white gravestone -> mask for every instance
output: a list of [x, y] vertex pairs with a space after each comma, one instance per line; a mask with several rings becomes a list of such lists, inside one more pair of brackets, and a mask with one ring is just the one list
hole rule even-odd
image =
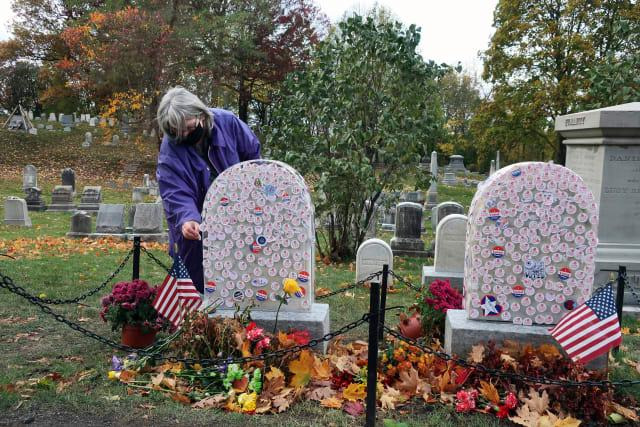
[[435, 249], [434, 266], [423, 266], [422, 284], [427, 286], [437, 279], [444, 280], [448, 280], [451, 285], [460, 291], [462, 290], [463, 284], [466, 232], [468, 219], [465, 215], [457, 214], [449, 214], [440, 221], [436, 229], [435, 240]]
[[528, 162], [508, 166], [496, 172], [480, 187], [474, 197], [469, 212], [469, 225], [467, 229], [464, 282], [465, 292], [465, 306], [470, 319], [501, 320], [519, 325], [554, 324], [565, 314], [589, 298], [594, 284], [595, 254], [597, 242], [598, 207], [591, 192], [581, 178], [569, 169], [550, 163]]
[[[367, 240], [361, 244], [357, 251], [356, 260], [356, 283], [365, 279], [374, 273], [382, 271], [384, 264], [388, 265], [389, 270], [393, 270], [393, 253], [390, 246], [384, 241], [376, 238]], [[371, 280], [379, 283], [383, 283], [381, 274], [377, 279]], [[388, 285], [390, 288], [392, 281], [392, 276], [388, 276]]]
[[[273, 329], [279, 302], [276, 296], [282, 296], [285, 279], [295, 280], [300, 288], [281, 309], [278, 318], [278, 330], [286, 330], [291, 328], [308, 330], [313, 338], [319, 338], [329, 332], [329, 305], [315, 303], [314, 275], [315, 255], [314, 208], [304, 179], [293, 169], [284, 163], [264, 160], [255, 160], [234, 165], [219, 175], [209, 189], [204, 204], [201, 228], [203, 235], [204, 305], [221, 304], [214, 315], [232, 317], [236, 306], [243, 307], [253, 305], [251, 316], [260, 326]], [[321, 345], [326, 350], [326, 342]]]
[[37, 170], [35, 166], [31, 165], [26, 165], [23, 171], [23, 190], [34, 187], [38, 187], [37, 176]]
[[432, 150], [431, 156], [430, 169], [431, 178], [430, 182], [430, 186], [427, 193], [427, 197], [426, 208], [428, 209], [432, 208], [437, 205], [437, 183], [438, 171], [437, 152]]
[[32, 223], [28, 213], [26, 201], [24, 199], [12, 196], [10, 196], [5, 200], [4, 207], [4, 223], [8, 225], [16, 225], [20, 226], [31, 227]]

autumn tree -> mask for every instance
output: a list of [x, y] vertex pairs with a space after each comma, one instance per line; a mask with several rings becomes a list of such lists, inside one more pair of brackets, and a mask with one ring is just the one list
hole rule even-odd
[[637, 44], [627, 45], [613, 29], [619, 20], [626, 19], [638, 23], [638, 4], [634, 0], [500, 0], [494, 12], [494, 26], [496, 30], [484, 55], [485, 65], [483, 78], [493, 85], [492, 97], [479, 108], [472, 125], [474, 133], [482, 146], [480, 156], [487, 156], [489, 151], [501, 150], [507, 161], [518, 161], [524, 158], [543, 160], [553, 156], [559, 162], [564, 163], [564, 147], [553, 131], [553, 121], [556, 116], [572, 112], [582, 107], [590, 84], [589, 70], [605, 61], [610, 54], [618, 55], [629, 49], [638, 49]]
[[352, 256], [364, 238], [366, 228], [373, 219], [373, 209], [383, 190], [399, 189], [403, 178], [417, 165], [422, 155], [434, 148], [436, 140], [441, 136], [442, 119], [436, 81], [443, 71], [432, 62], [426, 63], [416, 51], [420, 38], [420, 31], [414, 26], [405, 29], [399, 22], [377, 22], [373, 19], [356, 16], [339, 23], [337, 30], [315, 48], [311, 61], [304, 70], [289, 75], [276, 102], [272, 117], [272, 125], [265, 144], [272, 156], [294, 166], [306, 177], [313, 187], [316, 216], [328, 220], [328, 227], [317, 229], [319, 252], [335, 260]]
[[38, 67], [34, 64], [24, 61], [18, 61], [18, 62], [0, 67], [0, 105], [11, 112], [16, 107], [20, 104], [23, 108], [30, 109], [35, 108], [38, 97]]

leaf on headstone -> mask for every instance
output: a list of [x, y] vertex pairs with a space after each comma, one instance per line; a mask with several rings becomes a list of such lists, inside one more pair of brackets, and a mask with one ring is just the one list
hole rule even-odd
[[480, 391], [481, 395], [485, 397], [488, 400], [495, 405], [500, 405], [500, 397], [498, 392], [494, 385], [490, 383], [481, 380], [480, 383], [481, 384]]
[[365, 384], [352, 383], [344, 389], [342, 394], [344, 399], [351, 401], [354, 401], [360, 399], [364, 399], [366, 396], [366, 388]]
[[353, 416], [357, 416], [361, 415], [364, 411], [364, 405], [361, 403], [357, 401], [351, 401], [344, 404], [343, 409], [344, 411]]
[[541, 395], [532, 388], [530, 388], [529, 393], [529, 398], [524, 398], [522, 399], [525, 403], [532, 411], [536, 412], [542, 416], [549, 407], [549, 398], [546, 390], [543, 390]]
[[484, 352], [485, 350], [484, 345], [480, 344], [473, 346], [468, 359], [474, 363], [480, 363], [483, 361], [484, 357]]
[[415, 394], [417, 389], [419, 380], [418, 373], [412, 366], [408, 371], [406, 370], [401, 370], [399, 374], [399, 380], [394, 385], [395, 388], [402, 392], [407, 393], [411, 395]]
[[335, 409], [340, 409], [342, 408], [343, 400], [338, 398], [338, 397], [333, 396], [335, 397], [330, 397], [322, 400], [321, 399], [320, 404], [324, 407]]

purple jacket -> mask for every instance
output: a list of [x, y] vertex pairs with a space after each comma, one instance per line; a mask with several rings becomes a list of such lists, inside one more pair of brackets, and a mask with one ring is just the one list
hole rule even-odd
[[[191, 220], [202, 223], [201, 214], [205, 197], [209, 187], [211, 175], [208, 164], [197, 152], [195, 148], [175, 144], [165, 135], [162, 142], [158, 158], [157, 179], [169, 229], [169, 254], [173, 257], [175, 243], [177, 243], [179, 254], [182, 258], [196, 287], [202, 292], [204, 283], [202, 260], [202, 242], [184, 239], [181, 230], [183, 224]], [[240, 162], [260, 158], [260, 143], [249, 127], [232, 113], [222, 109], [211, 109], [214, 116], [214, 125], [210, 138], [209, 158], [218, 175], [231, 166]]]

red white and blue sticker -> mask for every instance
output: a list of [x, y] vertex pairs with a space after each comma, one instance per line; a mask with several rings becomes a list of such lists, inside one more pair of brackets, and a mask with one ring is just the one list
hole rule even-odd
[[216, 282], [214, 281], [209, 281], [205, 284], [204, 289], [206, 294], [210, 294], [216, 291]]
[[494, 246], [492, 250], [492, 255], [496, 258], [502, 258], [504, 255], [505, 254], [505, 250], [503, 246]]
[[268, 297], [268, 293], [266, 290], [262, 289], [261, 289], [256, 292], [256, 298], [257, 300], [262, 302], [266, 301]]
[[263, 287], [267, 285], [268, 283], [268, 279], [264, 277], [257, 277], [259, 278], [254, 278], [251, 282], [252, 286], [257, 287]]
[[512, 287], [512, 295], [517, 298], [524, 296], [525, 292], [525, 287], [522, 285], [519, 284]]
[[254, 241], [251, 245], [251, 251], [255, 254], [261, 253], [262, 247], [259, 243], [255, 242]]
[[499, 208], [493, 207], [489, 209], [489, 219], [496, 221], [501, 217]]
[[257, 216], [262, 216], [263, 212], [263, 208], [259, 206], [256, 206], [254, 209], [254, 214]]
[[297, 276], [298, 281], [304, 283], [308, 282], [309, 278], [309, 273], [306, 271], [300, 271]]
[[559, 270], [558, 275], [560, 279], [561, 280], [565, 281], [571, 278], [572, 273], [570, 268], [566, 267], [564, 267]]
[[306, 289], [304, 287], [300, 287], [300, 290], [295, 292], [295, 296], [299, 298], [303, 298], [306, 294]]
[[283, 192], [281, 196], [282, 200], [282, 202], [286, 203], [290, 202], [291, 199], [289, 194], [287, 192]]
[[225, 206], [229, 205], [229, 198], [225, 197], [222, 197], [220, 200], [220, 204], [223, 206]]
[[502, 311], [502, 306], [497, 304], [496, 298], [492, 295], [486, 295], [482, 298], [480, 307], [484, 310], [484, 316], [495, 316], [499, 315]]

